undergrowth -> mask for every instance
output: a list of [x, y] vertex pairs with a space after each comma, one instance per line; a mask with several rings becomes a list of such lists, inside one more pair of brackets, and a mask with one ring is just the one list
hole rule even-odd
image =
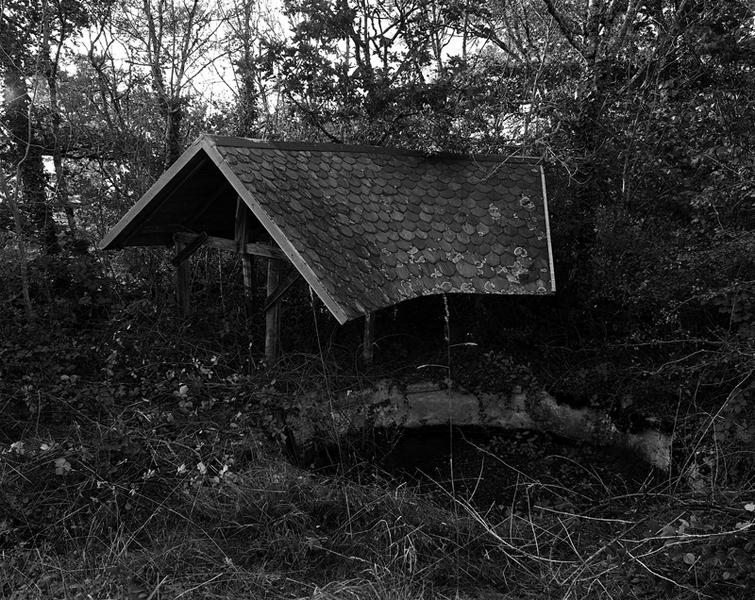
[[737, 488], [715, 484], [700, 489], [679, 478], [618, 495], [608, 486], [592, 485], [588, 497], [578, 482], [518, 471], [500, 450], [478, 449], [517, 474], [512, 505], [483, 507], [461, 493], [454, 496], [442, 485], [418, 488], [394, 479], [369, 464], [341, 464], [337, 472], [322, 473], [296, 466], [285, 458], [271, 433], [249, 416], [250, 395], [244, 396], [240, 393], [232, 402], [187, 407], [190, 392], [179, 386], [175, 394], [152, 402], [120, 402], [94, 417], [74, 419], [45, 433], [37, 423], [0, 451], [0, 595], [15, 600], [109, 598], [484, 598], [749, 598], [755, 588], [755, 490], [751, 479]]
[[[385, 473], [342, 440], [336, 469], [321, 472], [297, 462], [286, 417], [296, 414], [325, 436], [339, 432], [330, 404], [338, 390], [359, 389], [369, 382], [342, 371], [325, 357], [290, 354], [272, 370], [261, 369], [240, 326], [217, 332], [194, 331], [139, 298], [113, 309], [108, 322], [63, 321], [53, 329], [40, 322], [0, 338], [0, 597], [13, 600], [164, 599], [193, 598], [448, 599], [751, 598], [755, 595], [755, 483], [749, 439], [751, 388], [735, 387], [718, 410], [702, 407], [676, 417], [677, 468], [664, 480], [619, 491], [589, 468], [524, 472], [509, 459], [510, 445], [479, 447], [484, 458], [509, 471], [515, 482], [510, 503], [485, 505], [468, 492], [477, 485], [421, 484]], [[476, 385], [514, 386], [530, 371], [486, 353]]]

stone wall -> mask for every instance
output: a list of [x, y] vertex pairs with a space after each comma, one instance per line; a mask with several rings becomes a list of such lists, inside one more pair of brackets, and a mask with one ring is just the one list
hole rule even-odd
[[[444, 389], [438, 384], [429, 381], [402, 386], [386, 379], [367, 389], [340, 394], [327, 408], [331, 418], [316, 418], [306, 412], [287, 423], [300, 443], [305, 445], [316, 437], [342, 435], [359, 432], [367, 428], [416, 428], [449, 424], [460, 426], [481, 426], [504, 429], [532, 429], [554, 433], [566, 438], [587, 442], [597, 445], [631, 450], [659, 469], [668, 470], [671, 464], [671, 437], [652, 429], [639, 433], [621, 432], [607, 414], [588, 408], [575, 408], [559, 403], [545, 391], [527, 392], [516, 386], [510, 395], [483, 394], [477, 395], [462, 390]], [[314, 411], [319, 401], [313, 397], [311, 403]]]

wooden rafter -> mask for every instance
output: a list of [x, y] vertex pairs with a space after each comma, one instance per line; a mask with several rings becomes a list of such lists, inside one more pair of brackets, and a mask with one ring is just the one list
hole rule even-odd
[[194, 239], [188, 242], [179, 242], [183, 247], [171, 260], [171, 264], [174, 266], [178, 266], [192, 256], [204, 243], [208, 239], [208, 235], [204, 232], [194, 237]]
[[[244, 245], [244, 253], [265, 258], [279, 260], [286, 260], [285, 254], [275, 247], [266, 244], [249, 242]], [[208, 236], [205, 243], [207, 246], [229, 251], [236, 252], [238, 248], [236, 241], [224, 238], [213, 236]], [[198, 234], [181, 232], [174, 234], [174, 239], [182, 242], [187, 243], [195, 239]]]
[[266, 311], [280, 300], [280, 299], [293, 284], [299, 279], [300, 275], [296, 269], [291, 268], [271, 294], [269, 293], [265, 301], [264, 310]]

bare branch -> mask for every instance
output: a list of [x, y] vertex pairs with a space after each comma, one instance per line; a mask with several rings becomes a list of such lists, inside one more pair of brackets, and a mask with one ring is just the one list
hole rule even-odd
[[574, 26], [569, 22], [567, 17], [557, 10], [552, 0], [543, 0], [549, 13], [553, 17], [562, 33], [571, 46], [584, 56], [584, 49], [581, 43], [578, 42], [576, 32]]

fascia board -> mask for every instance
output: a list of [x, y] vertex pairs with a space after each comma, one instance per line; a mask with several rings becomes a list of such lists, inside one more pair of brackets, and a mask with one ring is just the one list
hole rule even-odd
[[312, 270], [308, 264], [277, 224], [273, 222], [267, 213], [255, 199], [253, 195], [239, 178], [217, 149], [211, 138], [204, 138], [200, 145], [255, 216], [270, 234], [275, 242], [341, 325], [350, 319], [346, 310], [340, 306], [327, 290], [322, 282]]
[[550, 273], [551, 277], [551, 290], [554, 294], [556, 291], [556, 283], [553, 252], [552, 246], [549, 210], [545, 174], [542, 164], [539, 166], [541, 177], [541, 181], [545, 222], [547, 246], [548, 252]]

